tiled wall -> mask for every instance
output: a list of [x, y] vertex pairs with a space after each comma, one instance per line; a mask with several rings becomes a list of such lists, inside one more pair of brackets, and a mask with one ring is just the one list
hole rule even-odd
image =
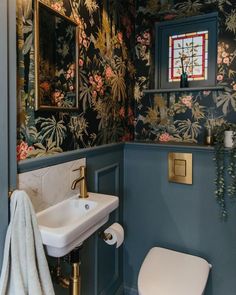
[[79, 177], [79, 171], [73, 171], [83, 165], [86, 165], [86, 160], [87, 159], [83, 158], [78, 160], [52, 166], [19, 174], [18, 175], [18, 188], [26, 191], [31, 199], [33, 205], [36, 212], [38, 212], [67, 198], [71, 196], [74, 192], [78, 192], [78, 190], [74, 191], [71, 190], [71, 184], [73, 180]]

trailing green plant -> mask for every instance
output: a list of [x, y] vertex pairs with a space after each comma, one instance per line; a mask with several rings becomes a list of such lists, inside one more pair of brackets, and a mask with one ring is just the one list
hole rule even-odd
[[[215, 127], [214, 132], [214, 158], [216, 170], [216, 175], [215, 182], [216, 188], [215, 193], [216, 199], [220, 207], [220, 213], [223, 220], [227, 219], [228, 214], [226, 206], [226, 195], [230, 196], [231, 198], [236, 197], [236, 137], [236, 124], [230, 123], [225, 123], [220, 126]], [[228, 150], [225, 150], [224, 145], [224, 132], [228, 130], [233, 131], [233, 140], [234, 142], [233, 147]], [[225, 180], [229, 178], [229, 182]], [[227, 176], [231, 176], [228, 178]]]

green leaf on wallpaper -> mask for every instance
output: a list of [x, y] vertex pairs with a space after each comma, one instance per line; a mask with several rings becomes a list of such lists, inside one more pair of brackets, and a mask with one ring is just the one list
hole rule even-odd
[[30, 126], [26, 125], [27, 126], [22, 125], [19, 129], [20, 134], [23, 139], [31, 146], [32, 145], [41, 138], [37, 130], [34, 126]]
[[236, 31], [236, 10], [234, 9], [230, 11], [232, 12], [231, 13], [227, 15], [226, 20], [226, 30], [233, 32], [235, 35]]
[[217, 104], [216, 102], [217, 107], [222, 107], [222, 111], [224, 115], [228, 115], [226, 114], [230, 111], [230, 107], [231, 105], [235, 112], [236, 110], [236, 98], [235, 94], [233, 94], [225, 92], [223, 95], [223, 93], [219, 96], [215, 99], [217, 99]]
[[200, 131], [202, 127], [200, 126], [198, 122], [192, 122], [192, 121], [188, 119], [186, 120], [177, 120], [173, 123], [177, 124], [177, 130], [183, 137], [184, 139], [185, 137], [187, 138], [191, 137], [191, 139], [196, 140], [197, 136], [198, 136]]
[[114, 100], [119, 100], [117, 101], [125, 100], [126, 96], [126, 86], [124, 78], [120, 73], [117, 73], [116, 75], [111, 78], [112, 92], [113, 101]]
[[87, 104], [90, 108], [92, 104], [92, 95], [91, 90], [92, 92], [91, 88], [84, 84], [80, 89], [80, 96], [79, 96], [81, 101], [82, 101], [83, 110], [85, 113], [87, 106]]
[[23, 31], [24, 34], [26, 34], [30, 32], [32, 32], [32, 27], [26, 26], [24, 26]]
[[63, 152], [63, 150], [59, 147], [56, 146], [56, 142], [52, 142], [52, 141], [50, 138], [47, 142], [46, 146], [45, 147], [42, 143], [38, 143], [34, 144], [34, 145], [36, 149], [29, 152], [28, 155], [30, 157], [39, 157], [56, 154]]
[[40, 124], [40, 130], [39, 134], [41, 135], [41, 141], [44, 142], [48, 141], [49, 139], [51, 142], [55, 142], [56, 146], [60, 146], [63, 142], [65, 137], [66, 137], [66, 133], [67, 129], [65, 125], [64, 127], [64, 121], [62, 120], [57, 121], [53, 115], [52, 118], [46, 118], [40, 117], [37, 119], [36, 120], [36, 124]]
[[33, 38], [33, 34], [30, 34], [26, 39], [24, 45], [22, 49], [22, 53], [25, 55], [29, 52], [32, 45]]

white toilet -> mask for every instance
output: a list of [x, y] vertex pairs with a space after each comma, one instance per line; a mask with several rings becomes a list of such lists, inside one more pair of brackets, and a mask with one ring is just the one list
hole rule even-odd
[[203, 295], [211, 266], [207, 261], [202, 258], [178, 252], [158, 247], [154, 247], [148, 253], [141, 267], [138, 278], [138, 289], [139, 295]]

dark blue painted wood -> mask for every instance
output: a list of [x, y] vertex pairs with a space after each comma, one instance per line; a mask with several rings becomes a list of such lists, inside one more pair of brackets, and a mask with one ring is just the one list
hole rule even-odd
[[0, 137], [1, 141], [0, 148], [0, 214], [1, 218], [0, 229], [0, 267], [2, 264], [2, 257], [4, 245], [5, 237], [6, 230], [8, 222], [8, 175], [9, 171], [8, 166], [8, 101], [9, 97], [8, 86], [8, 36], [8, 0], [2, 0], [0, 3], [0, 29], [1, 33], [0, 52], [0, 94], [1, 92], [0, 101]]
[[[115, 285], [120, 281], [119, 264], [119, 254], [121, 254], [120, 249], [116, 249], [115, 246], [110, 246], [104, 243], [103, 239], [98, 239], [97, 244], [98, 245], [97, 250], [97, 293], [101, 295], [106, 294], [110, 294]], [[120, 182], [120, 166], [119, 162], [111, 165], [106, 166], [95, 171], [95, 191], [118, 196], [121, 189], [119, 184]], [[108, 226], [114, 222], [119, 220], [119, 210], [116, 210], [116, 212], [112, 213], [109, 220], [108, 224], [100, 230], [105, 230]]]
[[[117, 250], [114, 246], [109, 246], [98, 237], [98, 233], [95, 233], [84, 245], [82, 255], [81, 274], [82, 272], [82, 294], [87, 295], [111, 295], [116, 293], [122, 285], [123, 277], [123, 269], [122, 265], [123, 259], [123, 255], [122, 248]], [[123, 145], [117, 145], [99, 149], [100, 153], [89, 153], [86, 158], [87, 166], [87, 171], [88, 187], [89, 191], [95, 191], [103, 193], [118, 195], [120, 200], [119, 209], [111, 215], [108, 222], [101, 230], [106, 228], [115, 221], [122, 221], [123, 176]]]
[[126, 234], [124, 249], [124, 284], [126, 288], [137, 288], [137, 279], [139, 270], [145, 256], [150, 248], [157, 245], [200, 256], [207, 259], [213, 266], [207, 286], [206, 295], [234, 295], [236, 291], [236, 236], [235, 232], [236, 216], [236, 204], [232, 201], [228, 202], [230, 216], [228, 222], [221, 222], [219, 216], [219, 209], [214, 197], [214, 186], [215, 170], [211, 151], [197, 149], [188, 151], [193, 153], [193, 185], [185, 185], [168, 182], [167, 157], [170, 151], [188, 152], [187, 148], [176, 147], [160, 148], [161, 146], [128, 144], [125, 148], [124, 161], [125, 165], [124, 170], [124, 223]]
[[50, 166], [75, 160], [79, 158], [91, 156], [94, 157], [97, 155], [103, 154], [107, 152], [119, 150], [123, 148], [123, 143], [119, 143], [115, 144], [109, 144], [90, 148], [86, 148], [67, 152], [65, 152], [55, 155], [51, 155], [50, 157], [46, 157], [30, 159], [25, 160], [18, 163], [18, 173], [21, 173]]
[[16, 48], [17, 48], [16, 43], [16, 0], [8, 0], [8, 56], [9, 54], [8, 61], [8, 87], [9, 95], [8, 99], [9, 111], [9, 167], [9, 189], [13, 191], [16, 187], [16, 176], [17, 170], [16, 151], [17, 129], [16, 131], [17, 121], [17, 89], [16, 91], [17, 84], [16, 80], [17, 72], [16, 65], [17, 67]]

